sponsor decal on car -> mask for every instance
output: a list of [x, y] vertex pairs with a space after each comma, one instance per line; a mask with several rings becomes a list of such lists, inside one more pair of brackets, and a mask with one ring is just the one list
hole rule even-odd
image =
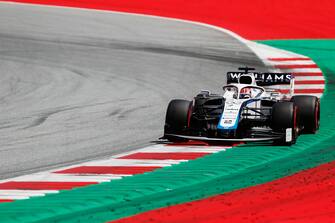
[[218, 125], [218, 129], [225, 129], [227, 130], [232, 129], [236, 129], [238, 125], [239, 116], [241, 107], [243, 101], [240, 101], [233, 99], [233, 101], [227, 101], [225, 105], [224, 110], [221, 116], [220, 121]]
[[[292, 78], [292, 74], [290, 73], [263, 73], [253, 72], [249, 74], [251, 74], [254, 76], [256, 81], [257, 85], [262, 86], [277, 84], [289, 84]], [[228, 72], [227, 75], [227, 83], [238, 83], [239, 79], [241, 75], [246, 74], [245, 72]]]

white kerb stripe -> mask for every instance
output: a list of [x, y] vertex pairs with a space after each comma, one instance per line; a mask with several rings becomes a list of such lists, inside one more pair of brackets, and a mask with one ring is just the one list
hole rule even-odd
[[2, 195], [1, 194], [0, 199], [18, 200], [29, 199], [30, 197], [31, 196], [19, 195]]
[[292, 73], [296, 72], [297, 73], [322, 73], [322, 71], [318, 68], [290, 68], [288, 69], [281, 69], [282, 71]]
[[30, 196], [28, 197], [37, 196], [44, 196], [46, 194], [57, 193], [60, 191], [54, 190], [0, 190], [0, 197], [7, 196]]
[[297, 61], [273, 61], [269, 60], [268, 62], [273, 65], [308, 65], [315, 64], [315, 62], [311, 60]]
[[172, 146], [152, 146], [154, 147], [149, 147], [142, 150], [141, 152], [145, 152], [162, 153], [167, 153], [171, 152], [175, 153], [192, 152], [196, 153], [198, 152], [209, 153], [213, 153], [226, 150], [226, 148], [222, 147], [190, 147]]
[[[323, 89], [324, 87], [323, 83], [322, 85], [314, 84], [305, 84], [303, 85], [296, 85], [295, 84], [294, 89]], [[290, 85], [276, 85], [274, 86], [267, 87], [270, 89], [290, 89]]]
[[124, 176], [128, 176], [130, 175], [117, 175], [113, 174], [99, 175], [84, 175], [64, 174], [58, 174], [51, 173], [47, 174], [35, 174], [19, 177], [14, 180], [16, 181], [23, 182], [27, 181], [32, 182], [107, 182], [113, 179], [120, 179]]
[[157, 166], [161, 167], [175, 165], [173, 164], [178, 164], [183, 161], [177, 160], [154, 160], [126, 159], [110, 159], [108, 160], [102, 160], [94, 161], [83, 164], [83, 165], [88, 166]]
[[308, 95], [315, 96], [319, 98], [324, 94], [321, 93], [296, 93], [293, 95]]
[[325, 80], [323, 76], [297, 76], [296, 75], [295, 80]]

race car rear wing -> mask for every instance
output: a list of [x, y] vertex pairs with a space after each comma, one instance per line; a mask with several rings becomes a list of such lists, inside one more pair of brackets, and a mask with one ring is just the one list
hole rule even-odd
[[[250, 74], [252, 74], [254, 75], [256, 82], [257, 85], [261, 86], [265, 86], [281, 84], [289, 84], [291, 83], [292, 75], [289, 73], [260, 73], [254, 72]], [[239, 83], [239, 79], [241, 75], [245, 74], [247, 73], [241, 72], [228, 72], [227, 75], [227, 84], [235, 83]]]

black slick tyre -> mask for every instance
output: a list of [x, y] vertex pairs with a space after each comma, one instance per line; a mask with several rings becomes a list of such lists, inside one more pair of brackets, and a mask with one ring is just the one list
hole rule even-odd
[[[272, 110], [272, 122], [271, 126], [273, 130], [273, 131], [284, 134], [284, 137], [280, 139], [274, 141], [275, 144], [280, 145], [290, 145], [295, 144], [298, 135], [297, 128], [297, 108], [293, 102], [278, 102], [273, 105]], [[290, 142], [286, 142], [286, 136], [285, 138], [286, 129], [292, 129], [292, 139]]]
[[298, 111], [297, 115], [298, 119], [298, 124], [300, 128], [301, 128], [303, 133], [310, 133], [314, 134], [319, 129], [320, 123], [320, 99], [314, 96], [300, 95], [298, 96], [293, 96], [291, 100], [298, 107]]
[[191, 115], [192, 115], [192, 105], [193, 105], [192, 101], [176, 99], [171, 101], [170, 102], [167, 109], [165, 122], [164, 131], [164, 138], [165, 138], [171, 141], [185, 141], [168, 135], [172, 134], [176, 135], [180, 134], [184, 134], [182, 133], [189, 128]]

